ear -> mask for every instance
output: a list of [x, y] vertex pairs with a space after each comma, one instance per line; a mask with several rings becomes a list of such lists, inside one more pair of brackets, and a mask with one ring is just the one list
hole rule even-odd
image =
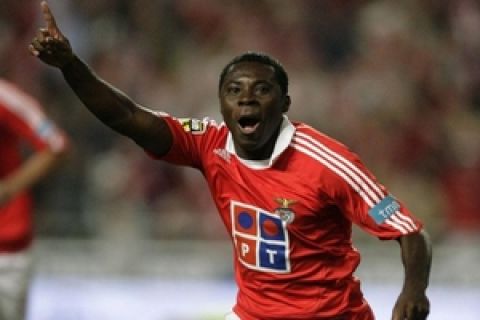
[[286, 95], [284, 99], [284, 105], [283, 103], [282, 111], [283, 113], [287, 113], [290, 107], [291, 101], [291, 99], [289, 95]]

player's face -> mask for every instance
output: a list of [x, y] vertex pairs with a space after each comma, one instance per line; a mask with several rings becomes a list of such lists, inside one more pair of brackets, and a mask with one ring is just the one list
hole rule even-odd
[[221, 111], [225, 122], [233, 136], [236, 153], [242, 158], [256, 160], [270, 158], [283, 118], [282, 114], [288, 110], [290, 100], [288, 96], [282, 94], [280, 86], [276, 80], [273, 67], [257, 62], [242, 62], [233, 66], [226, 76], [223, 84], [220, 89], [220, 94]]

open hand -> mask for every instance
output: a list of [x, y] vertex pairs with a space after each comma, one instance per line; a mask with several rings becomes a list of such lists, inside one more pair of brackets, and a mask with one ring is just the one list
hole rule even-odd
[[54, 17], [46, 1], [42, 1], [41, 6], [43, 17], [46, 23], [46, 28], [40, 28], [35, 38], [34, 38], [29, 46], [29, 51], [44, 62], [48, 64], [59, 68], [63, 67], [73, 60], [74, 56], [71, 46], [68, 40], [59, 29], [57, 25]]

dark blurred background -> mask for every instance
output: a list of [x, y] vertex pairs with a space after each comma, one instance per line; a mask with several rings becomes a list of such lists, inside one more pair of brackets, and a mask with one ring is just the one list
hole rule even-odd
[[[209, 117], [221, 121], [217, 99], [218, 77], [224, 65], [234, 56], [248, 50], [268, 52], [282, 62], [290, 76], [292, 105], [289, 118], [306, 122], [345, 143], [358, 154], [384, 185], [422, 219], [437, 246], [448, 245], [452, 239], [470, 239], [466, 242], [475, 249], [479, 243], [480, 216], [480, 3], [474, 0], [341, 1], [337, 0], [207, 0], [109, 0], [79, 1], [49, 0], [50, 5], [61, 29], [70, 40], [75, 51], [101, 76], [142, 104], [181, 117]], [[73, 152], [63, 167], [35, 189], [37, 201], [37, 231], [39, 239], [113, 240], [114, 244], [165, 241], [201, 241], [223, 243], [227, 238], [201, 175], [194, 170], [175, 167], [152, 160], [131, 142], [107, 129], [87, 111], [64, 82], [59, 72], [44, 65], [28, 54], [27, 46], [42, 22], [38, 1], [1, 0], [0, 8], [0, 76], [9, 78], [41, 100], [47, 110], [72, 138]]]
[[[293, 102], [290, 118], [304, 121], [344, 142], [357, 152], [378, 178], [424, 220], [435, 238], [441, 238], [449, 232], [475, 232], [480, 230], [480, 60], [480, 5], [474, 0], [369, 1], [299, 0], [204, 1], [188, 0], [168, 1], [124, 0], [71, 1], [50, 0], [50, 4], [60, 26], [78, 54], [99, 74], [142, 104], [177, 116], [210, 117], [220, 121], [216, 91], [219, 73], [230, 58], [247, 50], [263, 51], [277, 57], [289, 72]], [[38, 28], [43, 25], [38, 1], [2, 0], [0, 7], [1, 58], [1, 76], [11, 79], [41, 100], [47, 110], [72, 137], [74, 146], [73, 154], [62, 170], [37, 189], [38, 207], [38, 230], [41, 235], [92, 237], [134, 225], [143, 236], [155, 238], [223, 238], [208, 194], [195, 170], [175, 168], [149, 159], [133, 143], [104, 127], [84, 109], [56, 70], [50, 69], [29, 55], [26, 48]]]

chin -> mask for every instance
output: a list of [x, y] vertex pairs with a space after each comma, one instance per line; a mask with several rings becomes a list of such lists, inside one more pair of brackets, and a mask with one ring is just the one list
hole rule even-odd
[[258, 145], [257, 141], [246, 141], [242, 139], [238, 144], [239, 147], [246, 151], [251, 152], [255, 151], [259, 149], [259, 145]]

